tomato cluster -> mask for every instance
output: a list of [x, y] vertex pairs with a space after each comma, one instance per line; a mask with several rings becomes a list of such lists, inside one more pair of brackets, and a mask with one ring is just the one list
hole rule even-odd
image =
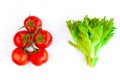
[[[38, 66], [48, 61], [48, 53], [45, 48], [49, 47], [51, 45], [52, 41], [52, 36], [50, 32], [46, 30], [43, 30], [42, 27], [42, 23], [41, 19], [35, 16], [29, 16], [24, 20], [24, 24], [23, 28], [24, 26], [26, 30], [22, 30], [17, 32], [14, 36], [13, 41], [17, 48], [14, 49], [12, 53], [12, 56], [11, 56], [14, 63], [18, 65], [23, 65], [27, 64], [29, 60], [35, 65]], [[32, 47], [33, 49], [33, 51], [28, 50], [29, 47]]]

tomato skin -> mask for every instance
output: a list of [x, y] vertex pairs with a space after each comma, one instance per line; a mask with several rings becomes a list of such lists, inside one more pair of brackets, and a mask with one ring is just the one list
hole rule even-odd
[[28, 32], [33, 33], [38, 29], [36, 28], [41, 28], [42, 27], [42, 23], [41, 19], [36, 16], [28, 16], [24, 21], [24, 27], [26, 28]]
[[25, 52], [20, 48], [15, 48], [12, 53], [12, 57], [11, 55], [12, 59], [12, 60], [15, 64], [23, 66], [24, 65], [28, 63], [28, 59], [29, 57], [27, 52]]
[[35, 45], [39, 48], [46, 48], [50, 46], [52, 42], [52, 37], [51, 33], [46, 30], [38, 30], [38, 34], [37, 32], [34, 36], [33, 42], [34, 40]]
[[22, 30], [24, 31], [18, 31], [14, 36], [14, 40], [13, 38], [14, 43], [17, 47], [24, 48], [28, 46], [30, 46], [31, 38], [32, 38], [30, 34], [29, 35], [28, 31]]
[[37, 49], [37, 51], [32, 52], [32, 55], [31, 53], [29, 60], [30, 58], [30, 60], [34, 65], [39, 66], [48, 61], [48, 54], [46, 50], [42, 48], [41, 49]]

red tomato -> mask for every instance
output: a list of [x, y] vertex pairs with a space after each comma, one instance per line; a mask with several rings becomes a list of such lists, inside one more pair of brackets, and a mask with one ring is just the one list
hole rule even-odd
[[30, 60], [34, 65], [39, 66], [48, 61], [48, 54], [46, 50], [42, 48], [43, 49], [37, 49], [36, 51], [32, 52], [32, 54], [30, 56]]
[[34, 33], [37, 29], [37, 28], [41, 28], [42, 27], [42, 23], [41, 19], [37, 18], [39, 17], [34, 16], [31, 16], [27, 17], [24, 21], [24, 26], [30, 33]]
[[24, 65], [28, 63], [28, 53], [27, 52], [22, 50], [23, 49], [17, 48], [13, 50], [12, 55], [12, 59], [15, 64], [23, 66], [21, 65]]
[[35, 44], [38, 48], [47, 48], [49, 45], [50, 47], [50, 45], [52, 42], [52, 35], [50, 34], [51, 33], [45, 30], [38, 30], [38, 34], [37, 32], [34, 36], [34, 40], [33, 40]]
[[30, 34], [26, 31], [20, 31], [16, 33], [14, 37], [14, 43], [17, 47], [24, 48], [28, 46], [30, 46], [31, 38], [32, 38]]

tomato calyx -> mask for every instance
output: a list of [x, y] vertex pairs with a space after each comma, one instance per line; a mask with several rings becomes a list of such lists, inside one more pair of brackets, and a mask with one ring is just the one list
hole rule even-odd
[[21, 34], [23, 40], [23, 44], [24, 43], [31, 41], [29, 39], [31, 36], [29, 33], [25, 35]]
[[24, 27], [29, 31], [27, 32], [34, 33], [35, 32], [37, 28], [42, 28], [42, 22], [40, 18], [39, 20], [39, 18], [35, 16], [31, 16], [29, 15], [24, 21]]
[[34, 40], [35, 45], [39, 48], [45, 48], [49, 47], [52, 41], [52, 35], [50, 34], [51, 33], [46, 30], [39, 30], [38, 33], [35, 34], [34, 38], [33, 42]]
[[43, 42], [41, 43], [45, 43], [44, 39], [45, 37], [45, 35], [39, 34], [38, 33], [38, 38], [36, 39], [36, 43]]
[[35, 20], [34, 19], [32, 20], [31, 21], [30, 17], [29, 15], [28, 20], [24, 26], [26, 26], [24, 27], [28, 26], [27, 29], [28, 27], [28, 31], [31, 31], [29, 30], [35, 26], [34, 23]]
[[28, 18], [28, 22], [23, 26], [27, 26], [32, 27], [34, 26], [34, 20], [35, 22], [34, 18], [33, 20], [30, 19], [30, 15]]
[[31, 40], [31, 36], [27, 31], [23, 30], [18, 32], [14, 35], [13, 41], [14, 39], [14, 43], [17, 47], [24, 48], [31, 45], [29, 43]]

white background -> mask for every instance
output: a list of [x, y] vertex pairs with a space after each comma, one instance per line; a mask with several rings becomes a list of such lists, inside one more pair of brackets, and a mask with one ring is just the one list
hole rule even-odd
[[[119, 0], [0, 0], [0, 80], [120, 80], [119, 73], [120, 75], [120, 22], [120, 13], [119, 9], [120, 7]], [[114, 22], [117, 29], [116, 30], [113, 38], [111, 38], [107, 45], [100, 50], [99, 53], [99, 59], [95, 67], [91, 68], [86, 65], [84, 61], [84, 57], [74, 48], [68, 44], [68, 39], [72, 40], [70, 33], [66, 26], [66, 20], [72, 19], [76, 20], [79, 19], [81, 20], [86, 14], [90, 17], [98, 17], [103, 18], [105, 15], [108, 19], [114, 17]], [[37, 67], [30, 63], [24, 66], [18, 66], [12, 62], [11, 57], [11, 53], [15, 46], [13, 43], [13, 37], [14, 35], [23, 24], [24, 19], [29, 15], [29, 14], [37, 16], [41, 18], [43, 23], [43, 28], [48, 30], [49, 31], [50, 31], [53, 36], [53, 42], [52, 44], [47, 50], [49, 54], [49, 61], [45, 64], [41, 66]]]

